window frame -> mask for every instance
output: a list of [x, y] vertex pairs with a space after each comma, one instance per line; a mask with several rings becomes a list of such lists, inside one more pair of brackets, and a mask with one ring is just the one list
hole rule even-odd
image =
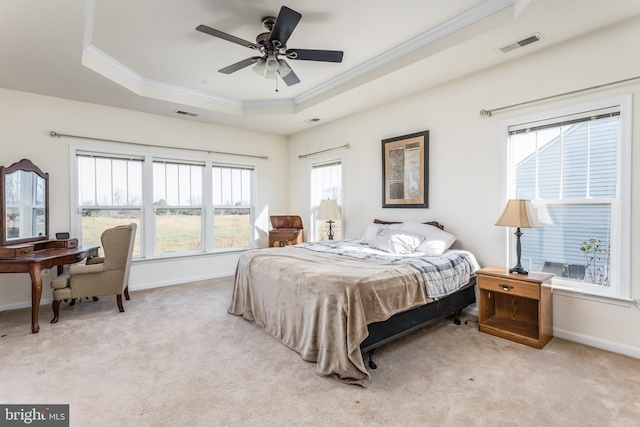
[[[75, 213], [71, 215], [71, 234], [77, 237], [80, 245], [82, 245], [82, 210], [88, 210], [104, 211], [115, 210], [139, 211], [138, 217], [141, 225], [145, 223], [144, 212], [144, 157], [138, 153], [133, 153], [109, 152], [101, 150], [89, 149], [78, 147], [71, 147], [71, 165], [70, 169], [71, 177], [70, 182], [71, 186], [70, 195], [71, 208], [70, 212]], [[106, 158], [112, 160], [116, 159], [129, 160], [136, 160], [142, 165], [141, 170], [141, 180], [142, 184], [141, 193], [141, 203], [137, 205], [126, 204], [122, 205], [102, 205], [98, 204], [92, 205], [81, 205], [78, 199], [79, 194], [78, 169], [78, 158], [82, 156], [85, 157]], [[144, 258], [146, 248], [140, 243], [140, 254], [133, 254], [133, 260]], [[137, 228], [141, 237], [144, 233], [143, 226]]]
[[[172, 205], [165, 199], [166, 205], [160, 206], [155, 205], [154, 197], [155, 183], [155, 176], [153, 176], [150, 186], [150, 190], [152, 194], [153, 228], [153, 240], [154, 244], [152, 254], [158, 258], [170, 256], [173, 254], [182, 255], [188, 255], [201, 253], [205, 252], [205, 214], [206, 210], [205, 199], [205, 195], [201, 194], [201, 205], [182, 205], [178, 199], [178, 205]], [[158, 226], [157, 222], [158, 218], [158, 210], [200, 210], [200, 229], [201, 249], [188, 251], [170, 252], [158, 252], [157, 240]], [[202, 168], [201, 179], [202, 177], [201, 188], [203, 193], [206, 191], [205, 186], [206, 174], [205, 170], [206, 166], [206, 162], [173, 158], [164, 156], [154, 156], [151, 162], [152, 174], [155, 174], [155, 164], [165, 164], [165, 182], [166, 180], [166, 165], [171, 164], [179, 166], [198, 166]], [[178, 177], [181, 175], [178, 169]], [[145, 189], [143, 182], [143, 190]]]
[[[215, 254], [242, 251], [256, 247], [257, 239], [255, 230], [256, 226], [255, 210], [257, 198], [257, 188], [256, 183], [258, 167], [256, 163], [250, 162], [226, 161], [213, 158], [206, 159], [184, 156], [126, 150], [117, 150], [97, 147], [77, 146], [70, 146], [70, 210], [71, 214], [70, 225], [71, 234], [78, 237], [81, 245], [82, 225], [81, 211], [86, 206], [80, 206], [78, 198], [78, 153], [93, 153], [97, 156], [117, 158], [142, 158], [142, 201], [141, 206], [117, 206], [112, 209], [139, 209], [141, 225], [140, 236], [140, 256], [133, 257], [134, 262], [157, 260], [161, 259], [205, 256]], [[154, 160], [188, 164], [203, 165], [202, 200], [202, 206], [189, 206], [184, 208], [201, 208], [202, 228], [202, 235], [203, 241], [201, 250], [195, 251], [172, 252], [155, 254], [156, 234], [155, 212], [153, 188], [153, 168]], [[253, 169], [250, 191], [251, 195], [250, 206], [250, 231], [251, 241], [249, 247], [215, 248], [214, 243], [213, 218], [214, 212], [212, 188], [212, 165], [224, 165], [244, 167]], [[90, 206], [89, 208], [105, 208], [98, 206]]]
[[[502, 144], [503, 184], [499, 199], [502, 207], [507, 199], [515, 197], [515, 180], [513, 152], [510, 141], [509, 128], [522, 124], [547, 120], [560, 122], [562, 117], [616, 106], [620, 107], [619, 126], [619, 141], [617, 149], [617, 203], [611, 207], [618, 207], [612, 214], [611, 233], [612, 239], [615, 243], [615, 260], [612, 259], [612, 268], [616, 269], [615, 283], [606, 288], [601, 286], [564, 280], [556, 277], [552, 281], [553, 288], [563, 295], [627, 306], [631, 301], [630, 270], [630, 250], [631, 200], [631, 181], [632, 113], [632, 95], [623, 95], [538, 113], [502, 120]], [[513, 232], [512, 228], [505, 228], [502, 239], [502, 263], [507, 266], [515, 262], [515, 241], [512, 237]], [[566, 203], [576, 203], [584, 199], [570, 199]], [[536, 199], [532, 199], [532, 204], [536, 205]]]
[[[256, 178], [257, 174], [257, 165], [253, 163], [212, 161], [208, 163], [209, 173], [208, 181], [210, 188], [208, 194], [211, 198], [210, 204], [211, 206], [211, 240], [210, 238], [211, 249], [220, 252], [251, 249], [256, 247], [256, 242], [258, 238], [255, 223]], [[234, 206], [218, 205], [213, 204], [213, 167], [224, 167], [242, 169], [251, 171], [250, 186], [250, 200], [249, 205]], [[233, 209], [235, 208], [249, 209], [250, 213], [250, 231], [249, 229], [250, 242], [250, 246], [242, 246], [215, 248], [215, 209]]]

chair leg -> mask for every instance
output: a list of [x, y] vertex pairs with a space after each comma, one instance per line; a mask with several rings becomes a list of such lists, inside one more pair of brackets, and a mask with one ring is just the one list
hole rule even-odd
[[128, 290], [128, 286], [127, 286], [124, 291], [124, 293], [126, 300], [130, 300], [129, 292]]
[[124, 312], [125, 311], [123, 307], [122, 300], [122, 294], [118, 294], [117, 297], [117, 301], [118, 307], [120, 312]]
[[75, 304], [76, 300], [75, 298], [73, 299], [71, 299], [71, 301], [69, 305], [72, 306], [76, 305]]
[[54, 300], [52, 306], [53, 311], [54, 313], [54, 317], [51, 321], [51, 323], [56, 323], [58, 322], [59, 314], [60, 301], [58, 300]]
[[94, 302], [98, 301], [100, 299], [96, 296], [94, 296], [92, 297]]

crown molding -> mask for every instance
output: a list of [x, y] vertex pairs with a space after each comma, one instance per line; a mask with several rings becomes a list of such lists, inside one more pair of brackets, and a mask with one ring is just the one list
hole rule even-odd
[[[146, 92], [160, 92], [170, 95], [174, 95], [180, 98], [191, 98], [209, 103], [219, 104], [226, 107], [242, 109], [243, 102], [186, 88], [178, 85], [174, 85], [145, 78], [111, 57], [93, 45], [89, 44], [83, 51], [82, 60], [83, 65], [87, 66], [95, 71], [141, 95], [145, 96], [150, 95]], [[114, 75], [119, 76], [120, 79], [111, 78]], [[119, 80], [123, 80], [130, 84], [124, 84]], [[163, 99], [167, 100], [165, 96]], [[182, 103], [185, 101], [178, 101]]]
[[481, 20], [495, 13], [514, 5], [519, 0], [489, 0], [472, 9], [457, 16], [446, 22], [434, 27], [402, 44], [385, 52], [358, 66], [327, 82], [320, 85], [293, 99], [294, 105], [299, 105], [325, 93], [402, 57], [412, 52], [447, 36], [463, 28]]
[[250, 114], [263, 114], [294, 113], [297, 107], [360, 77], [477, 22], [495, 13], [512, 6], [522, 0], [488, 0], [473, 8], [427, 31], [324, 83], [319, 85], [300, 95], [290, 99], [244, 101], [228, 98], [145, 78], [108, 55], [92, 44], [92, 38], [97, 0], [86, 0], [82, 64], [139, 95], [207, 109], [218, 110], [240, 115], [244, 112]]

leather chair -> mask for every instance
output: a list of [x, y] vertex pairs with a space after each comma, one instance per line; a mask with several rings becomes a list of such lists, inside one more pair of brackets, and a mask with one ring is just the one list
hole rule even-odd
[[270, 217], [272, 228], [269, 232], [269, 247], [275, 247], [293, 245], [303, 242], [303, 226], [301, 217], [296, 215], [274, 215]]
[[122, 301], [122, 293], [129, 301], [128, 283], [135, 237], [137, 227], [135, 223], [124, 226], [118, 226], [104, 231], [101, 237], [102, 246], [104, 253], [104, 257], [95, 257], [87, 259], [86, 265], [71, 266], [68, 272], [51, 281], [54, 300], [52, 306], [54, 317], [50, 323], [58, 322], [60, 302], [64, 300], [72, 300], [72, 305], [76, 298], [93, 297], [94, 301], [100, 296], [117, 295], [117, 304], [120, 312], [124, 312]]

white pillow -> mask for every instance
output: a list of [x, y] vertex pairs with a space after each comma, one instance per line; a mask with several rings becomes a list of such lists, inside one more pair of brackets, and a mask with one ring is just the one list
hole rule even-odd
[[401, 224], [382, 224], [371, 223], [367, 227], [361, 240], [364, 243], [371, 244], [378, 234], [380, 230], [385, 229], [396, 229], [394, 230], [400, 229]]
[[402, 224], [401, 229], [424, 236], [425, 240], [416, 248], [416, 252], [423, 252], [427, 254], [442, 254], [452, 246], [457, 237], [431, 225], [412, 222], [406, 222]]
[[372, 241], [371, 246], [377, 249], [385, 251], [394, 254], [401, 254], [401, 255], [413, 253], [416, 249], [424, 240], [424, 236], [414, 233], [402, 230], [395, 230], [386, 228], [382, 228], [379, 232], [375, 239]]

